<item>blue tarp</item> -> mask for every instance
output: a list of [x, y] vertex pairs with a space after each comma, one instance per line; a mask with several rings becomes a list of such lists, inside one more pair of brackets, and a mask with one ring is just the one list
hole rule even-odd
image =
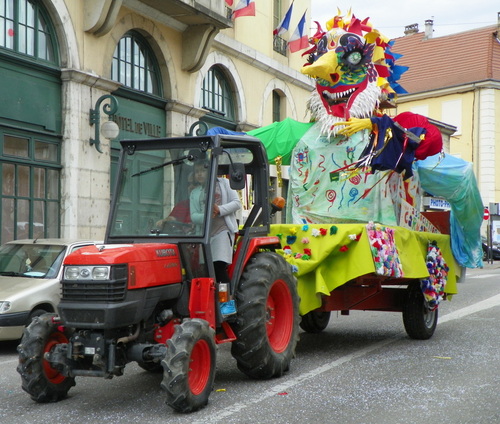
[[484, 208], [471, 163], [450, 155], [445, 154], [442, 158], [438, 154], [416, 162], [422, 188], [431, 195], [441, 197], [447, 200], [451, 205], [450, 222], [450, 229], [453, 255], [461, 266], [471, 268], [482, 267], [482, 249], [480, 235], [480, 230], [483, 219]]
[[230, 135], [243, 135], [247, 134], [243, 132], [238, 132], [226, 129], [227, 128], [219, 127], [213, 127], [209, 129], [208, 128], [207, 135], [211, 136], [219, 134]]

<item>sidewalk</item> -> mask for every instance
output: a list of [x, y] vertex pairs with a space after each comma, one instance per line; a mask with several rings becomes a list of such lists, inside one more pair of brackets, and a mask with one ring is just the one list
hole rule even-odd
[[466, 271], [466, 275], [471, 275], [484, 272], [484, 271], [489, 272], [494, 272], [499, 269], [500, 269], [500, 261], [496, 260], [491, 263], [486, 262], [488, 261], [483, 261], [483, 267], [481, 268], [467, 268]]
[[483, 269], [495, 269], [500, 268], [500, 261], [498, 260], [496, 260], [491, 263], [486, 262], [488, 261], [483, 261]]

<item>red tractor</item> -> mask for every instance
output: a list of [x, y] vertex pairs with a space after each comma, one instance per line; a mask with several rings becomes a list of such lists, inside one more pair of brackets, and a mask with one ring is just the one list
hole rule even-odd
[[[34, 319], [26, 329], [18, 349], [22, 387], [37, 403], [64, 399], [78, 376], [111, 378], [122, 375], [126, 365], [133, 361], [149, 372], [163, 372], [162, 388], [166, 391], [166, 403], [177, 411], [190, 412], [206, 406], [214, 382], [217, 344], [231, 342], [231, 351], [239, 369], [251, 378], [266, 379], [280, 376], [289, 369], [298, 338], [299, 324], [298, 298], [295, 278], [288, 263], [275, 250], [280, 248], [279, 238], [268, 236], [273, 207], [269, 203], [269, 175], [266, 154], [260, 140], [247, 136], [228, 136], [219, 135], [148, 140], [122, 141], [121, 154], [104, 244], [80, 249], [65, 259], [61, 299], [57, 314], [46, 314]], [[210, 206], [214, 201], [217, 175], [227, 175], [232, 187], [248, 198], [253, 206], [235, 237], [233, 262], [229, 269], [231, 281], [225, 293], [216, 279], [210, 246], [210, 230], [213, 220]], [[187, 219], [165, 219], [178, 203], [187, 201], [189, 180], [196, 161], [203, 161], [209, 176], [203, 191], [205, 208], [203, 223], [195, 225]]]

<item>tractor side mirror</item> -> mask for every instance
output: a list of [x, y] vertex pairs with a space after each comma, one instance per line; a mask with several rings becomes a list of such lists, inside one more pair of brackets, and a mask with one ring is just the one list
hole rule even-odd
[[243, 163], [231, 163], [229, 167], [229, 175], [230, 187], [235, 190], [241, 190], [245, 187], [246, 181], [245, 175], [246, 175], [245, 171], [245, 167]]

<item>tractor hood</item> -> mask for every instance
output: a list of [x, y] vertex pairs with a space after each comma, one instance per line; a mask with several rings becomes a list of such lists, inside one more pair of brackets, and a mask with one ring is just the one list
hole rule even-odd
[[161, 260], [167, 258], [178, 259], [179, 255], [177, 245], [173, 244], [159, 243], [142, 243], [140, 244], [106, 244], [95, 246], [91, 246], [80, 249], [67, 257], [64, 263], [66, 265], [107, 265], [128, 263]]

